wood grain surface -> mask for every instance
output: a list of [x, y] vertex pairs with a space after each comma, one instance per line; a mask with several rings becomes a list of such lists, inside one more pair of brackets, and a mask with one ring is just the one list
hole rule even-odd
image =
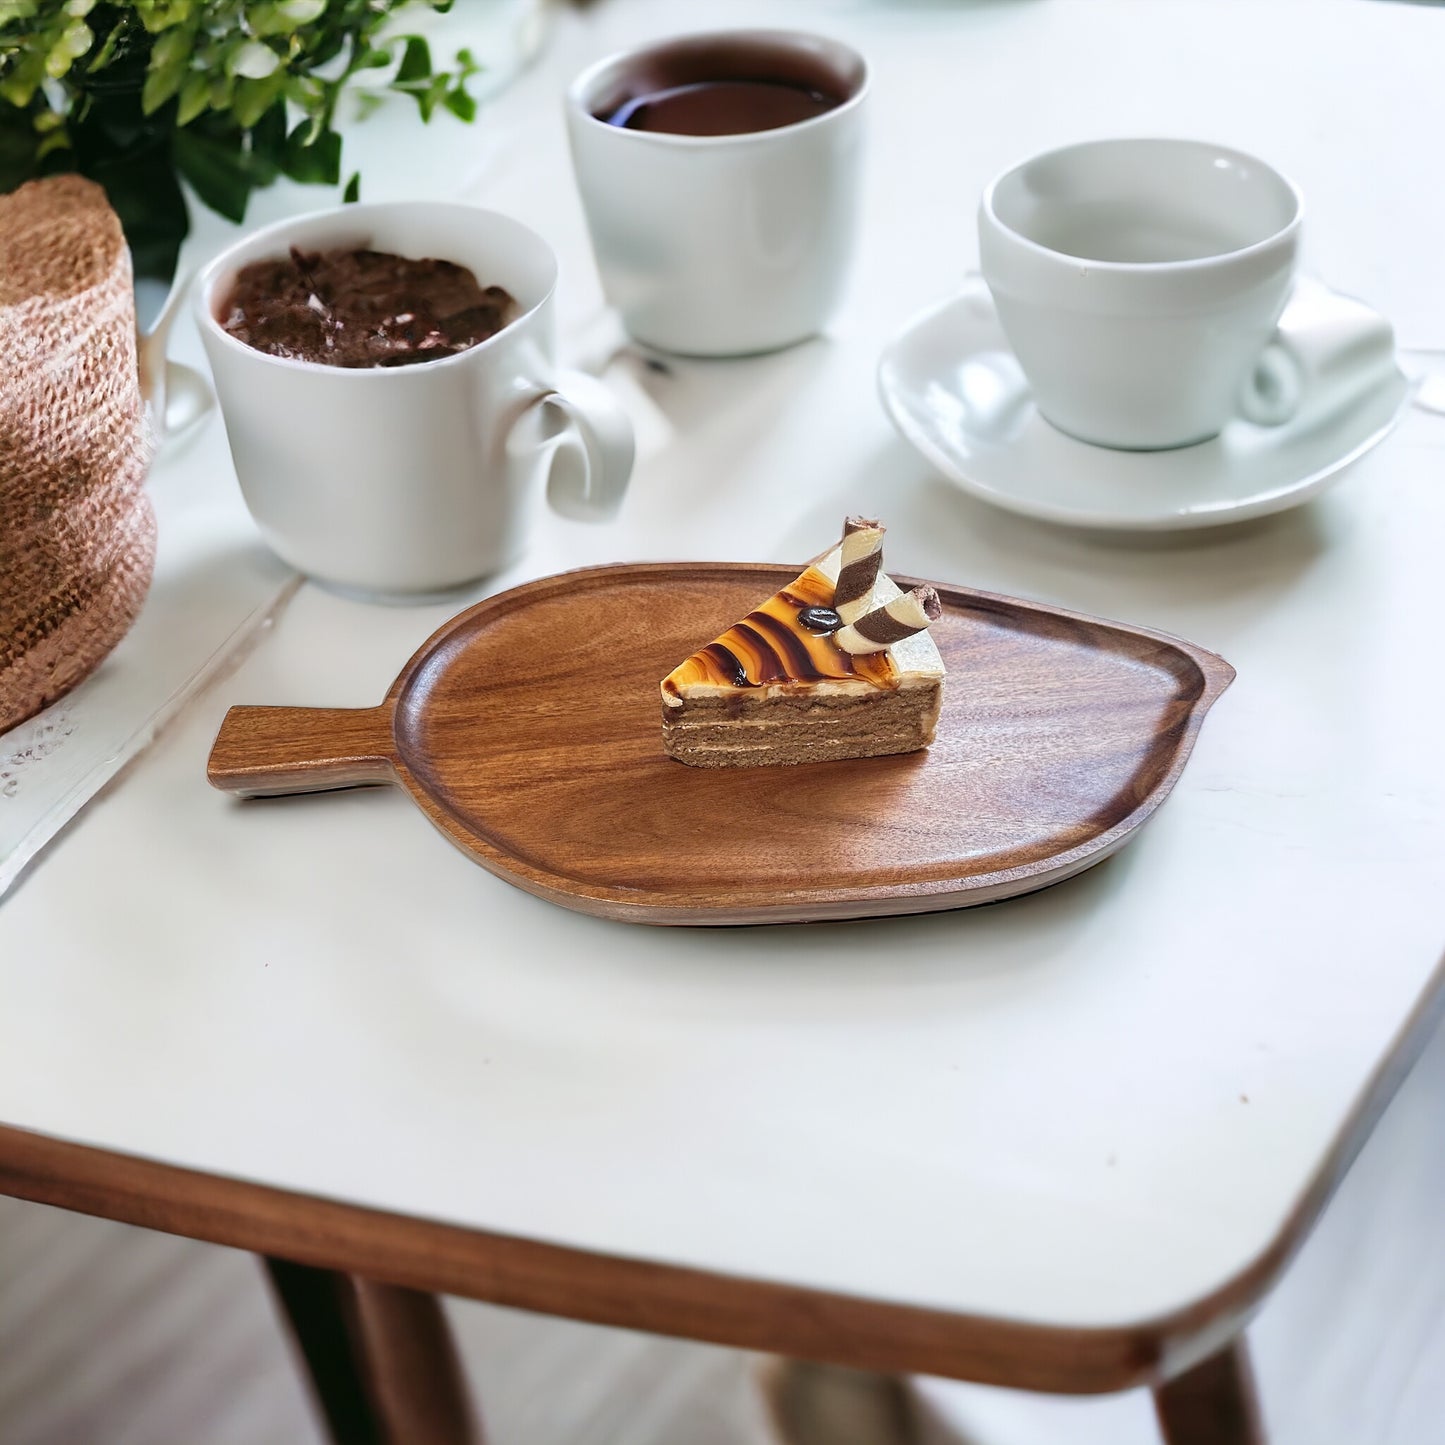
[[271, 1257], [264, 1260], [272, 1285], [303, 1361], [319, 1408], [335, 1445], [484, 1445], [482, 1430], [471, 1402], [460, 1358], [440, 1302], [435, 1295]]
[[1265, 1431], [1247, 1347], [1242, 1335], [1222, 1350], [1177, 1377], [1155, 1387], [1153, 1396], [1164, 1445], [1265, 1445]]
[[1235, 675], [1220, 657], [1165, 635], [966, 589], [938, 586], [945, 612], [932, 630], [950, 672], [935, 744], [915, 754], [788, 767], [694, 770], [670, 760], [661, 749], [658, 680], [682, 658], [797, 574], [795, 569], [736, 564], [643, 564], [589, 569], [542, 579], [486, 600], [449, 622], [414, 656], [380, 708], [347, 711], [236, 707], [225, 717], [207, 769], [214, 786], [252, 797], [399, 780], [447, 837], [493, 872], [546, 899], [609, 919], [660, 924], [808, 921], [936, 910], [991, 901], [1058, 882], [1109, 856], [1152, 814], [1176, 782], [1206, 711]]

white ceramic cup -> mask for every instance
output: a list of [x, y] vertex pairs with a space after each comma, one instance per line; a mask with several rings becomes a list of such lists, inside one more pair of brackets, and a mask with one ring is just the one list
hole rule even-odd
[[1311, 371], [1330, 364], [1327, 356], [1303, 353], [1275, 331], [1293, 284], [1303, 211], [1299, 190], [1267, 164], [1235, 150], [1190, 140], [1116, 139], [1087, 142], [1040, 155], [1002, 174], [983, 193], [978, 219], [981, 265], [1004, 331], [1044, 416], [1063, 432], [1096, 445], [1139, 450], [1184, 446], [1214, 437], [1237, 414], [1268, 425], [1288, 420]]
[[[266, 541], [285, 561], [335, 589], [375, 598], [415, 598], [447, 592], [498, 570], [519, 557], [533, 494], [546, 474], [548, 501], [566, 517], [597, 522], [616, 514], [634, 460], [631, 425], [605, 388], [590, 376], [557, 370], [551, 305], [559, 268], [550, 247], [530, 229], [503, 215], [461, 204], [400, 202], [351, 206], [272, 224], [227, 249], [202, 272], [196, 291], [198, 318], [244, 499]], [[516, 300], [519, 313], [502, 331], [470, 349], [439, 360], [397, 368], [347, 369], [270, 356], [229, 335], [217, 319], [241, 266], [284, 253], [292, 245], [308, 250], [365, 247], [413, 257], [436, 257], [467, 266], [481, 285], [502, 285]]]
[[[659, 349], [700, 356], [742, 355], [779, 349], [813, 336], [826, 325], [842, 297], [856, 236], [867, 70], [858, 53], [831, 39], [790, 31], [734, 30], [685, 36], [604, 59], [579, 75], [566, 96], [566, 115], [575, 171], [606, 296], [634, 338]], [[693, 82], [731, 79], [800, 81], [842, 99], [822, 115], [775, 129], [708, 137], [621, 128], [599, 118], [640, 95]]]

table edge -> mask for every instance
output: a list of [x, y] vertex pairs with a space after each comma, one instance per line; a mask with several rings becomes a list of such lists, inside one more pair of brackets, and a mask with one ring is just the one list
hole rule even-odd
[[1352, 1107], [1316, 1172], [1268, 1246], [1238, 1274], [1191, 1303], [1144, 1321], [1096, 1327], [1057, 1326], [901, 1304], [586, 1250], [375, 1209], [152, 1160], [0, 1123], [0, 1194], [417, 1289], [595, 1323], [880, 1371], [926, 1374], [1051, 1393], [1106, 1393], [1159, 1382], [1187, 1369], [1219, 1348], [1245, 1324], [1299, 1247], [1445, 1012], [1445, 962], [1442, 957], [1406, 1021]]

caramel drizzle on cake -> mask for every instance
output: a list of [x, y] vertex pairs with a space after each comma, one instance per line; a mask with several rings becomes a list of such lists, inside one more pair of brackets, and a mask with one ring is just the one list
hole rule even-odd
[[916, 752], [932, 743], [941, 709], [944, 664], [927, 630], [941, 614], [940, 598], [926, 583], [905, 594], [881, 570], [882, 527], [875, 521], [849, 516], [842, 540], [793, 580], [673, 670], [661, 683], [663, 751], [680, 763], [707, 769], [840, 761]]
[[805, 685], [825, 680], [862, 679], [888, 691], [898, 688], [898, 668], [887, 651], [851, 655], [836, 644], [832, 631], [810, 628], [800, 615], [811, 609], [832, 609], [835, 584], [815, 566], [810, 566], [800, 577], [681, 664], [662, 683], [663, 690], [677, 697], [683, 688], [700, 684], [740, 688], [795, 683]]

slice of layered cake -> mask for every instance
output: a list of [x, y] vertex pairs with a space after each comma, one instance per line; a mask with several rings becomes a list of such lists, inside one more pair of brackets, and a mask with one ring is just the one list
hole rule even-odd
[[664, 748], [671, 757], [695, 767], [716, 767], [791, 764], [910, 752], [931, 744], [941, 705], [944, 666], [927, 628], [942, 614], [937, 592], [924, 585], [904, 594], [881, 570], [882, 527], [875, 521], [850, 516], [841, 542], [785, 587], [674, 669], [661, 683]]

